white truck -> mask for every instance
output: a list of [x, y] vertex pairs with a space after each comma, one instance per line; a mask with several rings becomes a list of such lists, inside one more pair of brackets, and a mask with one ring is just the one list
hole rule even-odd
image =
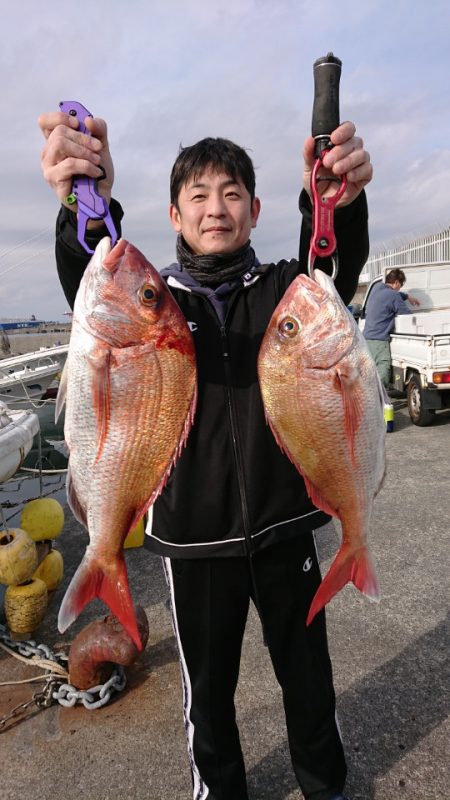
[[[392, 385], [395, 390], [406, 394], [409, 413], [413, 424], [424, 427], [434, 422], [436, 410], [450, 408], [450, 263], [410, 266], [398, 265], [404, 271], [406, 278], [404, 290], [420, 301], [420, 307], [409, 306], [413, 313], [396, 317], [394, 331], [391, 335]], [[387, 273], [397, 265], [391, 265], [369, 285], [362, 306], [353, 306], [352, 311], [362, 331], [364, 326], [367, 301], [374, 284], [384, 279]]]

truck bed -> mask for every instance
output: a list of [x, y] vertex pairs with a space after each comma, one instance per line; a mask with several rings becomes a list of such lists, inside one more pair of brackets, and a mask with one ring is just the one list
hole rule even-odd
[[443, 334], [450, 334], [450, 308], [445, 309], [425, 310], [416, 310], [411, 314], [404, 314], [396, 317], [395, 322], [395, 333], [410, 334], [432, 335]]
[[400, 366], [409, 366], [413, 365], [419, 368], [432, 369], [436, 370], [441, 369], [450, 369], [450, 333], [434, 335], [399, 333], [398, 332], [391, 335], [391, 353], [393, 364]]

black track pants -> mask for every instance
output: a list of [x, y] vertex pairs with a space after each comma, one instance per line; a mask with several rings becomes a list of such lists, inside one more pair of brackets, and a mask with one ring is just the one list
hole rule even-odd
[[327, 800], [343, 789], [346, 773], [345, 758], [335, 718], [335, 699], [323, 611], [306, 629], [305, 622], [310, 603], [320, 582], [320, 576], [313, 534], [303, 534], [287, 543], [274, 545], [257, 553], [253, 558], [253, 570], [257, 592], [256, 598], [248, 558], [163, 559], [171, 595], [174, 627], [179, 649], [184, 693], [184, 713], [195, 800], [248, 800], [245, 770], [235, 717], [234, 696], [238, 678], [242, 642], [251, 597], [256, 602], [275, 673], [282, 690], [291, 758], [297, 779], [305, 797], [312, 800]]

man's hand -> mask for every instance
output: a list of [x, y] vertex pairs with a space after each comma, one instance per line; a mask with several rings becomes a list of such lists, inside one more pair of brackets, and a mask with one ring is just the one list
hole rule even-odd
[[415, 306], [419, 306], [421, 305], [419, 300], [408, 294], [407, 297], [408, 302], [412, 305]]
[[[319, 173], [321, 177], [330, 174], [339, 178], [343, 175], [347, 174], [347, 188], [337, 204], [338, 208], [349, 204], [357, 197], [367, 183], [371, 180], [373, 172], [369, 154], [364, 148], [363, 140], [355, 135], [356, 129], [352, 122], [343, 122], [330, 136], [334, 147], [324, 155], [323, 166]], [[308, 137], [305, 141], [303, 154], [305, 163], [304, 172], [304, 187], [311, 197], [311, 176], [314, 163], [314, 137]], [[324, 196], [336, 194], [336, 184], [332, 182], [320, 181], [319, 186], [319, 192]]]
[[[98, 182], [98, 191], [109, 204], [114, 177], [114, 170], [107, 139], [107, 125], [103, 119], [86, 118], [85, 123], [92, 135], [89, 136], [78, 131], [78, 119], [61, 112], [50, 112], [39, 116], [38, 123], [47, 141], [41, 153], [41, 166], [44, 177], [56, 194], [63, 205], [76, 212], [77, 204], [68, 204], [66, 199], [72, 190], [73, 177], [81, 174], [98, 180], [103, 174], [102, 166], [106, 173], [106, 178]], [[96, 227], [101, 221], [88, 221], [88, 227]]]

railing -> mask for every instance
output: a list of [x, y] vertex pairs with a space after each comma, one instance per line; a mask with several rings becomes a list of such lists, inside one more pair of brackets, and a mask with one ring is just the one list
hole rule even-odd
[[407, 245], [390, 249], [370, 255], [360, 276], [360, 284], [370, 283], [375, 278], [383, 272], [385, 268], [450, 262], [450, 227], [439, 233], [420, 238]]
[[26, 363], [23, 362], [16, 365], [8, 364], [7, 369], [2, 365], [0, 360], [0, 382], [7, 383], [15, 380], [28, 379], [33, 376], [46, 375], [50, 372], [55, 372], [55, 375], [60, 369], [60, 365], [58, 360], [48, 356]]

